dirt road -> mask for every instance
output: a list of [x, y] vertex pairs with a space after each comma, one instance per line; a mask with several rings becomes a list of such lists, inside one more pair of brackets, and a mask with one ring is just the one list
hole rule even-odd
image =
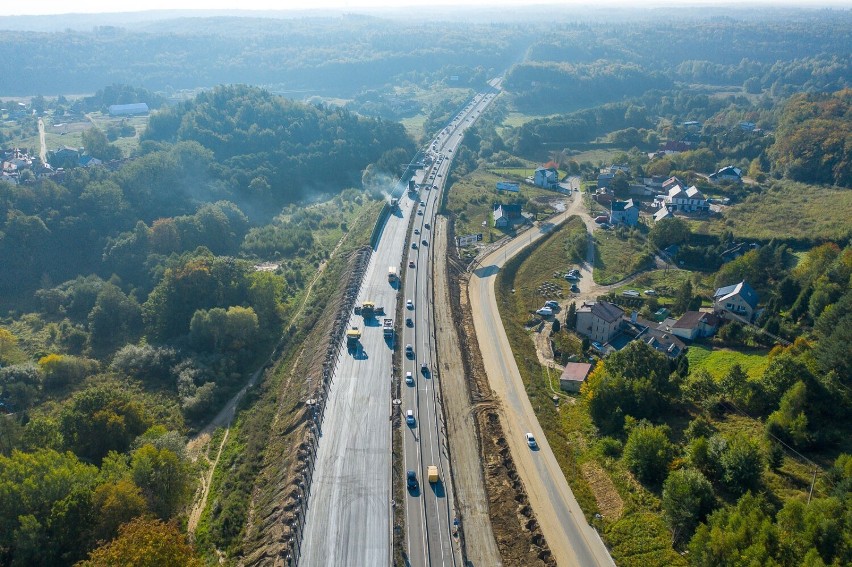
[[[496, 566], [501, 564], [501, 558], [492, 528], [482, 470], [473, 410], [467, 384], [458, 335], [454, 325], [446, 254], [435, 254], [434, 308], [442, 397], [446, 421], [457, 507], [463, 523], [467, 559], [474, 565]], [[447, 250], [447, 220], [439, 216], [433, 235], [433, 244], [437, 250]]]
[[45, 128], [43, 120], [40, 117], [38, 120], [38, 126], [40, 145], [39, 156], [43, 165], [47, 163], [46, 156], [47, 152], [45, 136]]
[[[507, 437], [508, 444], [542, 532], [558, 564], [575, 566], [614, 565], [606, 548], [595, 530], [589, 526], [536, 419], [500, 318], [494, 290], [496, 275], [504, 263], [524, 248], [550, 232], [572, 215], [586, 216], [580, 192], [574, 194], [574, 200], [566, 211], [514, 239], [481, 259], [471, 278], [468, 290], [476, 331], [489, 381], [496, 396], [501, 402], [500, 420]], [[539, 441], [539, 450], [530, 450], [524, 437], [526, 432], [532, 432]], [[587, 263], [585, 278], [587, 291], [593, 290], [591, 271], [593, 263]]]

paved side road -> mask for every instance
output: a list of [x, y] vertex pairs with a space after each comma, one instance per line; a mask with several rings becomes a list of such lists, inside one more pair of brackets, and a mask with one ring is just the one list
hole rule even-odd
[[[494, 288], [496, 275], [507, 260], [552, 230], [572, 215], [582, 213], [582, 199], [580, 193], [574, 193], [574, 200], [565, 212], [519, 236], [483, 258], [471, 278], [468, 290], [475, 327], [489, 381], [496, 396], [502, 403], [500, 416], [510, 449], [537, 520], [558, 564], [582, 567], [593, 566], [615, 566], [611, 556], [597, 533], [587, 522], [563, 474], [536, 418], [529, 400], [498, 311]], [[524, 435], [532, 431], [539, 443], [539, 450], [533, 451], [527, 446]]]

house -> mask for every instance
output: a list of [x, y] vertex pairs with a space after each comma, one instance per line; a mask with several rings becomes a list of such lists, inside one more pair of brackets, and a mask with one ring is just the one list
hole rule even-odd
[[675, 185], [670, 188], [664, 202], [672, 211], [693, 212], [704, 212], [709, 211], [709, 205], [706, 198], [701, 191], [694, 186], [685, 189], [680, 185]]
[[102, 160], [93, 157], [88, 155], [84, 155], [79, 158], [78, 162], [80, 166], [85, 167], [90, 167], [95, 166], [102, 165]]
[[658, 222], [665, 219], [669, 218], [673, 218], [673, 215], [669, 207], [664, 205], [659, 208], [653, 215], [654, 222]]
[[673, 176], [663, 181], [660, 186], [663, 191], [668, 192], [672, 188], [676, 186], [683, 187], [687, 185], [677, 177]]
[[576, 331], [580, 334], [588, 337], [593, 341], [603, 344], [608, 342], [618, 332], [624, 313], [622, 309], [614, 304], [606, 302], [585, 302], [576, 310]]
[[523, 219], [522, 212], [522, 208], [520, 204], [512, 205], [507, 205], [498, 203], [494, 205], [493, 216], [495, 228], [506, 228], [512, 225], [516, 222]]
[[683, 140], [679, 140], [677, 141], [668, 141], [660, 145], [660, 151], [667, 155], [679, 153], [687, 151], [693, 149], [693, 145], [691, 142]]
[[592, 365], [588, 363], [582, 363], [570, 362], [566, 364], [560, 378], [560, 387], [563, 391], [578, 393], [582, 385], [591, 370]]
[[611, 204], [611, 209], [610, 222], [613, 224], [617, 224], [622, 223], [629, 226], [634, 226], [638, 223], [639, 213], [639, 207], [634, 204], [633, 199], [629, 199], [626, 201], [614, 200]]
[[758, 302], [758, 296], [754, 289], [744, 281], [740, 283], [719, 288], [714, 292], [713, 299], [713, 307], [715, 313], [724, 318], [729, 314], [737, 315], [732, 319], [743, 318], [750, 322], [753, 320]]
[[715, 332], [719, 325], [719, 319], [716, 314], [696, 311], [688, 311], [670, 326], [671, 333], [683, 339], [690, 340], [694, 340], [697, 338], [712, 336]]
[[145, 103], [133, 103], [131, 104], [126, 104], [110, 105], [108, 109], [110, 116], [133, 115], [149, 114], [149, 106]]
[[602, 171], [602, 173], [606, 172], [614, 174], [618, 173], [619, 171], [629, 176], [630, 174], [630, 166], [626, 164], [612, 164], [605, 170], [607, 171]]
[[608, 188], [611, 184], [615, 177], [615, 173], [609, 172], [599, 173], [597, 180], [597, 184], [598, 188]]
[[558, 186], [558, 172], [556, 168], [552, 167], [538, 167], [534, 173], [534, 185], [545, 188], [551, 189]]
[[724, 182], [726, 181], [740, 183], [742, 180], [742, 170], [739, 168], [731, 166], [727, 166], [720, 169], [716, 172], [708, 176], [709, 180], [714, 183]]
[[629, 319], [623, 321], [621, 333], [611, 341], [610, 345], [618, 351], [631, 341], [640, 340], [671, 358], [675, 358], [686, 350], [686, 344], [666, 328], [662, 328], [654, 323], [638, 316], [635, 311]]
[[753, 122], [747, 121], [741, 121], [738, 125], [740, 129], [744, 131], [751, 132], [755, 130], [757, 125]]

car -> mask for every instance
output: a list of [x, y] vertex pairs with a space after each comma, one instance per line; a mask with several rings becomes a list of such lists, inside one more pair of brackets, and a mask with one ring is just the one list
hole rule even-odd
[[418, 246], [416, 242], [412, 242], [411, 244], [411, 248], [413, 249], [417, 249]]
[[415, 228], [413, 231], [413, 232], [415, 235], [419, 235], [420, 233], [419, 229]]
[[[417, 215], [422, 216], [423, 214], [423, 210], [421, 209], [417, 211]], [[416, 247], [415, 245], [414, 247]]]
[[405, 352], [407, 357], [409, 358], [413, 358], [414, 352], [413, 347], [411, 344], [407, 344], [405, 348]]
[[428, 365], [426, 362], [422, 362], [421, 365], [421, 371], [423, 374], [427, 374], [428, 372]]
[[411, 299], [407, 299], [409, 300], [406, 300], [406, 307], [409, 309], [413, 309], [414, 307], [413, 301]]
[[422, 245], [427, 246], [428, 246], [428, 241], [425, 239], [422, 240]]
[[579, 287], [575, 284], [572, 284], [571, 288], [571, 292], [575, 293], [579, 293], [580, 291]]
[[553, 315], [553, 310], [549, 307], [543, 307], [535, 311], [536, 314], [544, 317], [548, 317]]
[[568, 281], [579, 281], [579, 277], [575, 275], [567, 274], [563, 277]]
[[425, 229], [429, 230], [431, 228], [429, 223], [425, 223], [424, 226]]
[[545, 302], [545, 307], [548, 307], [552, 309], [556, 309], [559, 307], [559, 303], [557, 301], [553, 300], [549, 300]]
[[625, 296], [628, 297], [639, 297], [640, 295], [638, 291], [634, 290], [627, 290], [621, 293]]
[[437, 185], [433, 185], [432, 187], [433, 189], [437, 189], [438, 188]]
[[405, 379], [405, 383], [409, 385], [413, 385], [414, 384], [414, 380], [412, 372], [408, 371], [406, 374]]
[[409, 317], [410, 318], [406, 318], [406, 326], [408, 327], [412, 327], [414, 326], [413, 319]]
[[416, 422], [413, 411], [413, 410], [408, 409], [406, 415], [406, 421], [407, 425], [412, 426], [414, 426]]
[[600, 343], [595, 341], [596, 342], [592, 342], [591, 345], [594, 349], [598, 351], [603, 352], [603, 348], [604, 348]]
[[656, 295], [656, 291], [652, 289], [648, 289], [643, 292], [646, 295], [652, 296]]
[[418, 482], [415, 470], [407, 470], [407, 485], [408, 489], [413, 491], [418, 489]]
[[409, 268], [415, 268], [415, 262], [412, 260], [408, 263]]
[[537, 442], [535, 438], [532, 433], [528, 432], [525, 434], [525, 438], [528, 445], [531, 449], [535, 449], [539, 446], [537, 446]]

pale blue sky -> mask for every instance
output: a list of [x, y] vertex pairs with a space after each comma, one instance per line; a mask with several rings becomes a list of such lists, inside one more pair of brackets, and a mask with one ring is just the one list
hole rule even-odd
[[141, 2], [129, 2], [118, 0], [81, 0], [70, 3], [66, 0], [19, 0], [5, 7], [6, 15], [33, 15], [75, 13], [125, 12], [147, 10], [188, 9], [258, 10], [315, 9], [397, 8], [405, 6], [457, 6], [538, 5], [548, 4], [565, 5], [584, 5], [593, 6], [626, 4], [630, 7], [672, 5], [702, 5], [717, 6], [727, 4], [744, 5], [751, 4], [814, 7], [818, 5], [825, 6], [852, 7], [852, 0], [635, 0], [631, 1], [625, 0], [243, 0], [236, 2], [232, 0], [147, 0]]

